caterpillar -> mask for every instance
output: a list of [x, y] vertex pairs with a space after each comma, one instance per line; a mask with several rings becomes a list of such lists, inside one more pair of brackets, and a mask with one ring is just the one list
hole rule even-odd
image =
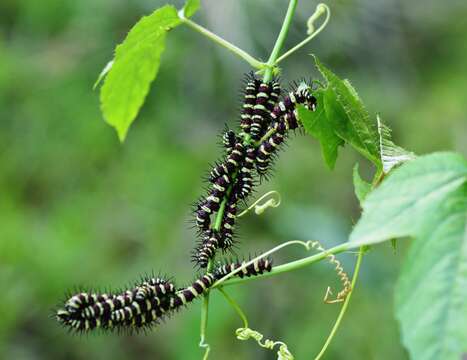
[[218, 265], [214, 271], [214, 276], [216, 277], [216, 281], [220, 279], [239, 268], [244, 267], [233, 276], [241, 277], [239, 278], [254, 276], [268, 272], [272, 270], [272, 258], [262, 258], [258, 260], [247, 266], [244, 265], [249, 261], [235, 262], [231, 262], [226, 264], [222, 264]]
[[271, 158], [279, 148], [281, 144], [285, 141], [288, 131], [295, 129], [299, 126], [297, 119], [296, 104], [302, 104], [307, 108], [313, 111], [316, 109], [316, 98], [312, 96], [307, 85], [303, 82], [296, 90], [291, 92], [280, 102], [276, 105], [271, 113], [271, 117], [273, 122], [266, 131], [273, 130], [275, 131], [267, 138], [263, 140], [257, 150], [256, 165], [256, 169], [260, 175], [265, 175], [268, 171]]
[[87, 332], [95, 329], [112, 330], [128, 329], [133, 330], [140, 329], [154, 325], [166, 315], [191, 302], [210, 288], [216, 279], [213, 274], [207, 273], [196, 280], [188, 287], [176, 290], [174, 284], [165, 279], [155, 278], [148, 279], [131, 290], [127, 290], [119, 294], [104, 294], [82, 293], [72, 296], [61, 309], [57, 310], [56, 315], [57, 320], [72, 331], [81, 332]]
[[261, 83], [259, 86], [255, 104], [253, 108], [253, 115], [251, 119], [250, 133], [253, 140], [259, 140], [263, 133], [265, 128], [268, 124], [270, 122], [271, 116], [270, 116], [275, 106], [280, 94], [280, 85], [276, 81], [272, 81], [268, 83]]
[[201, 243], [195, 250], [192, 258], [195, 263], [202, 268], [207, 267], [208, 263], [215, 255], [216, 249], [220, 248], [219, 234], [214, 230], [208, 230], [203, 233], [203, 238]]
[[[219, 204], [216, 199], [212, 199], [201, 200], [196, 207], [195, 216], [196, 214], [196, 223], [198, 227], [201, 231], [209, 228], [210, 222], [210, 215], [219, 209]], [[224, 195], [228, 187], [232, 181], [230, 176], [224, 174], [224, 175], [218, 177], [213, 183], [213, 188], [216, 192], [212, 192], [211, 195], [217, 198], [221, 195]]]
[[[274, 122], [280, 122], [280, 118], [286, 116], [284, 115], [289, 114], [288, 117], [292, 116], [296, 119], [294, 111], [296, 104], [303, 104], [307, 108], [315, 112], [317, 101], [315, 97], [311, 94], [309, 90], [309, 86], [305, 83], [301, 83], [295, 91], [291, 91], [288, 95], [284, 97], [283, 101], [279, 102], [273, 109], [270, 115]], [[289, 124], [292, 125], [297, 125], [297, 126], [291, 126], [290, 129], [296, 128], [298, 126], [297, 122], [295, 120], [295, 124]]]
[[156, 324], [166, 311], [170, 310], [170, 298], [175, 295], [175, 287], [173, 283], [165, 279], [157, 278], [149, 278], [131, 290], [127, 290], [119, 294], [106, 294], [82, 293], [72, 296], [65, 304], [63, 308], [59, 309], [56, 313], [56, 317], [58, 321], [72, 330], [80, 332], [86, 332], [97, 328], [113, 330], [128, 327], [136, 329]]
[[231, 178], [234, 172], [238, 167], [242, 160], [244, 155], [244, 148], [242, 143], [237, 139], [235, 139], [235, 144], [233, 144], [232, 149], [229, 153], [225, 160], [215, 165], [210, 173], [209, 181], [213, 182], [220, 177], [225, 175]]
[[256, 159], [257, 163], [256, 168], [259, 174], [262, 175], [266, 174], [268, 170], [271, 157], [280, 146], [285, 140], [286, 134], [283, 135], [279, 132], [275, 132], [277, 133], [272, 134], [269, 138], [263, 141], [260, 145], [257, 151], [257, 155]]
[[234, 131], [232, 130], [228, 130], [223, 134], [222, 139], [222, 143], [226, 150], [226, 153], [229, 154], [231, 153], [237, 141], [237, 139]]
[[253, 170], [255, 161], [257, 160], [256, 157], [255, 149], [251, 147], [247, 149], [243, 165], [240, 170], [239, 176], [238, 187], [239, 188], [238, 197], [241, 199], [246, 199], [250, 194], [253, 188]]
[[231, 197], [230, 201], [226, 205], [225, 211], [221, 227], [221, 240], [220, 247], [224, 250], [230, 249], [233, 244], [233, 234], [235, 223], [236, 218], [237, 208], [235, 197]]
[[189, 286], [176, 292], [176, 294], [170, 298], [170, 308], [174, 309], [186, 304], [192, 301], [196, 298], [201, 295], [209, 289], [212, 285], [216, 279], [214, 275], [210, 273], [207, 273], [203, 275]]
[[256, 102], [256, 97], [259, 88], [260, 82], [253, 73], [251, 73], [245, 77], [247, 82], [244, 93], [244, 102], [242, 106], [242, 111], [241, 116], [240, 127], [244, 133], [249, 133], [251, 125], [253, 113], [253, 108]]

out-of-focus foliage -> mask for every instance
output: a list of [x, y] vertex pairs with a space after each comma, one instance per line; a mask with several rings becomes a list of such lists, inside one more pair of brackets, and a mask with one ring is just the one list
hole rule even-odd
[[[147, 335], [71, 337], [49, 317], [52, 306], [76, 285], [93, 287], [122, 286], [152, 269], [175, 276], [180, 285], [192, 280], [192, 267], [187, 261], [195, 239], [189, 223], [189, 206], [201, 192], [201, 179], [219, 150], [215, 139], [226, 123], [233, 126], [238, 117], [238, 92], [247, 66], [188, 29], [180, 27], [172, 31], [157, 81], [123, 147], [101, 118], [97, 92], [91, 91], [94, 80], [133, 24], [164, 2], [143, 0], [131, 1], [6, 0], [0, 2], [0, 283], [4, 286], [0, 300], [0, 357], [20, 359], [130, 359], [198, 359], [199, 306], [194, 305]], [[465, 107], [467, 47], [465, 42], [467, 6], [463, 1], [395, 1], [349, 1], [328, 3], [334, 13], [328, 28], [306, 49], [286, 61], [282, 76], [285, 82], [305, 76], [317, 76], [307, 53], [314, 52], [341, 76], [351, 80], [371, 112], [379, 111], [393, 130], [394, 142], [419, 154], [440, 150], [467, 151], [467, 131]], [[360, 213], [351, 182], [353, 164], [359, 159], [363, 178], [368, 178], [369, 165], [361, 157], [344, 148], [332, 173], [323, 164], [318, 143], [308, 137], [296, 136], [277, 164], [276, 178], [262, 186], [260, 191], [279, 190], [283, 198], [282, 206], [257, 218], [251, 214], [240, 221], [241, 253], [266, 249], [289, 238], [318, 239], [329, 247], [345, 240]], [[298, 359], [311, 357], [321, 347], [339, 308], [321, 303], [326, 286], [338, 282], [326, 263], [290, 274], [227, 290], [244, 308], [252, 326], [271, 338], [284, 340]], [[407, 245], [401, 242], [395, 255], [389, 245], [376, 246], [364, 259], [362, 275], [346, 317], [327, 355], [331, 359], [406, 359], [392, 311], [394, 282]], [[206, 0], [194, 19], [263, 58], [267, 58], [287, 5], [283, 2]], [[208, 337], [217, 359], [267, 358], [271, 355], [250, 344], [236, 341], [233, 334], [240, 321], [220, 296], [213, 295]], [[287, 45], [292, 46], [305, 35], [305, 22], [317, 3], [302, 1]], [[304, 254], [297, 249], [276, 257], [276, 263]], [[352, 253], [341, 256], [349, 272], [355, 259]]]

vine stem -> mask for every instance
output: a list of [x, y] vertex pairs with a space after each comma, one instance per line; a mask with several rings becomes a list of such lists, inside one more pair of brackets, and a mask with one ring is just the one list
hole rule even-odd
[[265, 68], [266, 64], [258, 60], [245, 51], [212, 32], [191, 20], [185, 17], [182, 10], [177, 14], [182, 22], [199, 33], [207, 37], [216, 43], [220, 45], [233, 53], [243, 59], [250, 64], [253, 68], [258, 69]]
[[[348, 250], [350, 247], [349, 243], [344, 243], [339, 245], [320, 253], [297, 260], [284, 264], [278, 266], [274, 266], [271, 271], [263, 274], [252, 277], [236, 278], [232, 278], [221, 283], [221, 279], [211, 287], [211, 289], [215, 288], [229, 286], [256, 280], [263, 279], [267, 277], [275, 276], [284, 273], [299, 269], [307, 266], [311, 264], [325, 259], [328, 255], [333, 254], [337, 254]], [[266, 257], [271, 253], [278, 250], [278, 248], [282, 248], [285, 244], [283, 244], [265, 253], [260, 257]], [[294, 242], [288, 242], [289, 244]], [[239, 271], [241, 269], [236, 269]]]
[[[209, 289], [203, 297], [203, 302], [201, 307], [201, 311], [200, 334], [200, 341], [199, 346], [205, 349], [205, 353], [202, 360], [207, 360], [209, 355], [210, 350], [210, 346], [206, 341], [206, 337], [208, 321], [209, 305]], [[211, 271], [213, 267], [213, 261], [208, 261], [207, 272]]]
[[208, 343], [206, 343], [206, 334], [208, 318], [209, 296], [204, 296], [202, 305], [201, 310], [200, 336], [200, 341], [199, 346], [203, 348], [205, 348], [205, 353], [203, 357], [203, 360], [205, 360], [209, 357], [210, 347]]
[[274, 46], [269, 58], [266, 64], [266, 68], [263, 79], [263, 82], [267, 83], [272, 79], [273, 73], [273, 69], [276, 64], [277, 59], [286, 39], [290, 25], [294, 15], [297, 6], [298, 0], [290, 0], [287, 11], [281, 29], [277, 38]]
[[322, 13], [326, 13], [325, 19], [319, 28], [311, 33], [309, 36], [292, 48], [282, 55], [276, 60], [276, 64], [278, 64], [286, 58], [301, 48], [309, 42], [314, 38], [325, 28], [328, 23], [330, 19], [331, 14], [330, 10], [328, 6], [324, 4], [319, 4], [315, 13], [310, 19], [314, 20], [316, 18], [320, 17]]
[[339, 327], [347, 308], [350, 301], [351, 295], [353, 294], [358, 276], [364, 252], [363, 248], [361, 246], [358, 256], [353, 276], [351, 286], [351, 291], [347, 296], [336, 321], [326, 341], [318, 355], [316, 356], [315, 360], [321, 359], [334, 337]]
[[249, 326], [247, 318], [245, 314], [235, 300], [233, 300], [233, 298], [228, 295], [222, 287], [220, 287], [217, 289], [221, 292], [228, 302], [234, 309], [242, 320], [243, 322], [243, 326], [244, 328], [248, 328]]

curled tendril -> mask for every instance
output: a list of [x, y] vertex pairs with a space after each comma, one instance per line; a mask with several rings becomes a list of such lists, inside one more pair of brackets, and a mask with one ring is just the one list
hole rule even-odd
[[[343, 289], [338, 293], [335, 299], [331, 300], [330, 301], [329, 296], [333, 294], [330, 287], [327, 288], [324, 298], [324, 302], [328, 304], [336, 303], [344, 301], [347, 296], [350, 292], [352, 287], [350, 280], [347, 274], [344, 270], [339, 260], [338, 261], [334, 254], [330, 254], [326, 257], [330, 263], [335, 266], [337, 274], [341, 281]], [[307, 248], [311, 249], [315, 249], [322, 252], [326, 251], [322, 245], [317, 241], [308, 241], [307, 244]]]
[[275, 341], [268, 339], [263, 340], [264, 337], [263, 334], [249, 328], [238, 328], [236, 331], [236, 335], [238, 340], [246, 341], [251, 338], [255, 340], [258, 344], [258, 345], [262, 347], [270, 350], [274, 350], [274, 347], [278, 345], [279, 349], [277, 352], [277, 360], [293, 360], [294, 358], [290, 351], [288, 349], [286, 344], [279, 341]]
[[[295, 52], [301, 48], [318, 35], [327, 25], [330, 19], [331, 15], [330, 8], [326, 5], [322, 3], [318, 4], [314, 13], [308, 18], [307, 23], [307, 37], [302, 41], [286, 52], [277, 59], [275, 63], [276, 65]], [[325, 14], [325, 18], [322, 23], [319, 27], [315, 28], [315, 24], [318, 19], [322, 17], [323, 14]]]
[[203, 360], [207, 360], [210, 352], [210, 347], [208, 343], [206, 343], [204, 337], [200, 340], [199, 347], [205, 349], [205, 352], [203, 356]]
[[[266, 209], [271, 207], [276, 209], [281, 203], [281, 197], [279, 192], [275, 191], [270, 191], [262, 196], [236, 217], [241, 217], [245, 215], [254, 208], [256, 215], [261, 215]], [[265, 199], [269, 197], [269, 199], [262, 204], [259, 204]]]
[[312, 36], [315, 32], [315, 22], [324, 14], [326, 14], [326, 18], [323, 23], [322, 27], [326, 26], [327, 23], [330, 16], [330, 10], [328, 6], [322, 3], [318, 4], [314, 13], [308, 18], [307, 23], [307, 35]]

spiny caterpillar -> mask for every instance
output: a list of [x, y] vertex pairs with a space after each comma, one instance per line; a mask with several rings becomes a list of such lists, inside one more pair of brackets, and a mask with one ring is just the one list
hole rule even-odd
[[99, 294], [83, 292], [73, 296], [66, 302], [64, 308], [58, 310], [56, 315], [59, 322], [73, 330], [78, 331], [88, 331], [97, 328], [105, 329], [138, 328], [142, 328], [153, 325], [170, 309], [170, 300], [175, 294], [175, 287], [173, 283], [165, 279], [157, 278], [150, 278], [139, 284], [132, 289], [116, 294]]
[[[299, 125], [297, 121], [296, 110], [296, 104], [303, 104], [306, 108], [315, 111], [316, 100], [309, 91], [309, 86], [303, 83], [284, 97], [282, 101], [278, 102], [281, 91], [279, 83], [274, 80], [268, 83], [261, 82], [251, 73], [247, 78], [240, 124], [240, 131], [238, 135], [228, 128], [222, 137], [223, 144], [226, 149], [226, 154], [222, 160], [216, 163], [210, 173], [208, 195], [199, 201], [195, 211], [196, 223], [201, 235], [201, 242], [195, 249], [193, 253], [193, 260], [199, 267], [204, 268], [215, 255], [217, 249], [229, 250], [233, 243], [233, 231], [236, 217], [237, 203], [241, 200], [246, 200], [253, 191], [257, 174], [263, 178], [269, 171], [271, 161], [288, 136], [288, 131], [296, 129]], [[224, 202], [224, 213], [220, 223], [214, 229], [211, 225], [211, 216], [218, 212]]]
[[219, 264], [214, 271], [215, 279], [220, 279], [237, 269], [243, 268], [233, 276], [241, 277], [239, 278], [254, 276], [268, 272], [272, 270], [272, 258], [261, 258], [246, 266], [245, 265], [250, 261], [235, 262], [231, 262], [224, 264]]
[[264, 175], [268, 172], [270, 161], [286, 138], [288, 131], [296, 129], [299, 125], [297, 119], [296, 104], [302, 104], [309, 110], [315, 111], [316, 107], [316, 98], [311, 95], [306, 84], [301, 84], [296, 90], [289, 93], [284, 99], [276, 105], [270, 115], [273, 122], [269, 126], [266, 132], [269, 136], [262, 141], [257, 151], [256, 165], [256, 169], [260, 175]]
[[160, 319], [192, 301], [211, 287], [215, 280], [215, 275], [207, 273], [203, 275], [188, 287], [176, 290], [175, 285], [167, 280], [158, 278], [150, 278], [132, 289], [116, 294], [99, 294], [83, 292], [73, 296], [67, 300], [64, 306], [55, 313], [58, 321], [72, 330], [79, 332], [86, 332], [97, 328], [105, 330], [140, 329], [156, 325]]
[[175, 296], [172, 296], [170, 302], [170, 307], [173, 309], [179, 308], [181, 306], [193, 301], [196, 298], [201, 295], [211, 287], [216, 279], [214, 275], [210, 273], [206, 273], [198, 279], [191, 284], [191, 286], [187, 287], [176, 292]]

